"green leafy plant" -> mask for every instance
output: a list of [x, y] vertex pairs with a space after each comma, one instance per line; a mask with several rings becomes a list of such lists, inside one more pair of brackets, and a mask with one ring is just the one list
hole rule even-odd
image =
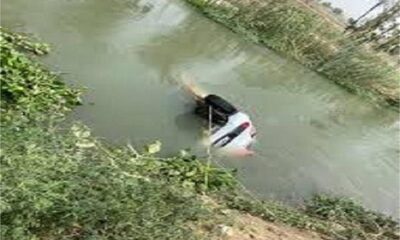
[[53, 117], [61, 116], [73, 106], [80, 103], [79, 95], [81, 91], [67, 87], [55, 74], [47, 70], [41, 65], [32, 59], [33, 56], [26, 55], [29, 53], [40, 54], [46, 54], [49, 50], [47, 45], [33, 42], [29, 40], [21, 35], [11, 33], [1, 28], [0, 31], [0, 45], [1, 67], [0, 71], [1, 77], [1, 98], [0, 102], [1, 110], [1, 121], [16, 121], [15, 115], [20, 115], [19, 122], [26, 122], [36, 118], [48, 117], [42, 114], [45, 112], [53, 112]]
[[146, 175], [142, 174], [143, 166], [152, 165], [150, 159], [136, 159], [124, 149], [106, 147], [88, 135], [85, 127], [74, 125], [69, 132], [64, 133], [40, 127], [31, 127], [18, 131], [8, 128], [2, 129], [2, 139], [8, 140], [2, 144], [1, 167], [1, 219], [2, 239], [171, 239], [194, 239], [195, 237], [189, 227], [189, 223], [203, 220], [210, 212], [204, 208], [195, 191], [183, 187], [174, 179], [165, 178], [161, 170]]

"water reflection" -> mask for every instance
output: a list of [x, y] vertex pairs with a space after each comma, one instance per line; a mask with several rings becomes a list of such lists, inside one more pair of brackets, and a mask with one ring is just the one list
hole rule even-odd
[[[159, 71], [159, 75], [161, 79], [167, 79], [170, 75], [185, 69], [190, 69], [195, 64], [199, 65], [222, 57], [228, 60], [235, 60], [239, 51], [238, 47], [239, 43], [235, 40], [229, 39], [229, 36], [222, 35], [218, 34], [219, 28], [210, 26], [207, 19], [202, 19], [197, 15], [189, 15], [181, 22], [178, 27], [169, 32], [167, 36], [163, 35], [152, 38], [145, 44], [141, 45], [140, 55], [143, 61], [148, 65], [152, 66]], [[212, 72], [213, 68], [208, 70]]]

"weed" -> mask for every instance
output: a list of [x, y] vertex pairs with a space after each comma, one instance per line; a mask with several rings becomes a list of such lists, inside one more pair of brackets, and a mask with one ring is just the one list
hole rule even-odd
[[341, 32], [318, 15], [298, 5], [297, 1], [285, 0], [259, 0], [255, 1], [225, 0], [218, 1], [206, 0], [186, 0], [212, 19], [223, 24], [234, 31], [241, 33], [256, 42], [264, 45], [276, 51], [291, 57], [306, 66], [347, 89], [372, 99], [376, 102], [385, 105], [391, 105], [397, 107], [400, 102], [399, 86], [400, 80], [396, 68], [376, 52], [362, 45], [359, 40]]

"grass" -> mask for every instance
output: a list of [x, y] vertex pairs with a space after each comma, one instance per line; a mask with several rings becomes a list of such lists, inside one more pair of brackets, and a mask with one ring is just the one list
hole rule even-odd
[[304, 229], [320, 233], [327, 239], [350, 240], [348, 239], [367, 240], [394, 240], [399, 238], [399, 226], [397, 222], [391, 218], [379, 213], [365, 209], [362, 205], [353, 200], [343, 197], [334, 197], [321, 194], [314, 195], [311, 199], [305, 202], [304, 206], [297, 208], [291, 207], [275, 201], [260, 201], [242, 192], [235, 193], [230, 191], [225, 194], [218, 193], [214, 198], [219, 200], [219, 202], [228, 208], [235, 209], [257, 216], [267, 221], [281, 223], [300, 229]]
[[[175, 156], [161, 158], [156, 155], [162, 145], [157, 142], [140, 151], [130, 145], [124, 146], [111, 146], [92, 136], [89, 128], [79, 123], [63, 124], [64, 117], [79, 101], [80, 91], [63, 84], [60, 78], [38, 63], [34, 56], [48, 51], [48, 46], [35, 43], [25, 37], [1, 29], [1, 88], [1, 132], [0, 171], [1, 183], [0, 216], [1, 224], [0, 233], [2, 239], [144, 239], [212, 239], [218, 236], [217, 225], [230, 223], [218, 211], [225, 208], [236, 209], [259, 217], [267, 221], [275, 221], [299, 228], [320, 232], [330, 239], [397, 239], [398, 224], [388, 217], [367, 210], [350, 200], [320, 196], [310, 200], [303, 209], [296, 209], [274, 202], [262, 202], [248, 197], [239, 190], [233, 172], [207, 165], [204, 161], [184, 152]], [[218, 201], [219, 207], [208, 207], [202, 198], [205, 194]]]
[[369, 98], [380, 104], [393, 106], [397, 108], [400, 102], [400, 82], [399, 71], [383, 56], [377, 52], [369, 49], [350, 35], [346, 35], [317, 14], [302, 6], [297, 1], [289, 0], [224, 0], [220, 1], [202, 0], [186, 0], [212, 19], [241, 34], [256, 42], [292, 58], [309, 68], [319, 73], [350, 91]]

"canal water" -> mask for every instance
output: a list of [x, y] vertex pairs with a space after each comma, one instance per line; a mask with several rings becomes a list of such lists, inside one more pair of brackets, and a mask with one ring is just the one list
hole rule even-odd
[[86, 87], [85, 104], [77, 109], [71, 116], [91, 127], [96, 135], [116, 143], [133, 142], [137, 147], [158, 139], [163, 142], [163, 154], [167, 155], [188, 148], [201, 155], [205, 152], [199, 145], [203, 123], [191, 115], [192, 102], [175, 83], [176, 76], [183, 72], [193, 77], [195, 82], [210, 93], [220, 94], [250, 114], [257, 128], [258, 137], [255, 146], [256, 155], [245, 159], [217, 158], [218, 162], [227, 167], [237, 168], [240, 179], [248, 189], [261, 198], [275, 199], [294, 204], [316, 193], [324, 192], [352, 197], [373, 209], [395, 216], [399, 214], [399, 136], [400, 124], [397, 113], [387, 109], [380, 109], [360, 98], [349, 93], [327, 80], [296, 63], [247, 41], [201, 15], [179, 0], [150, 0], [144, 1], [123, 0], [2, 0], [1, 24], [14, 30], [30, 33], [51, 44], [53, 52], [42, 60], [54, 71], [60, 72], [69, 84]]

